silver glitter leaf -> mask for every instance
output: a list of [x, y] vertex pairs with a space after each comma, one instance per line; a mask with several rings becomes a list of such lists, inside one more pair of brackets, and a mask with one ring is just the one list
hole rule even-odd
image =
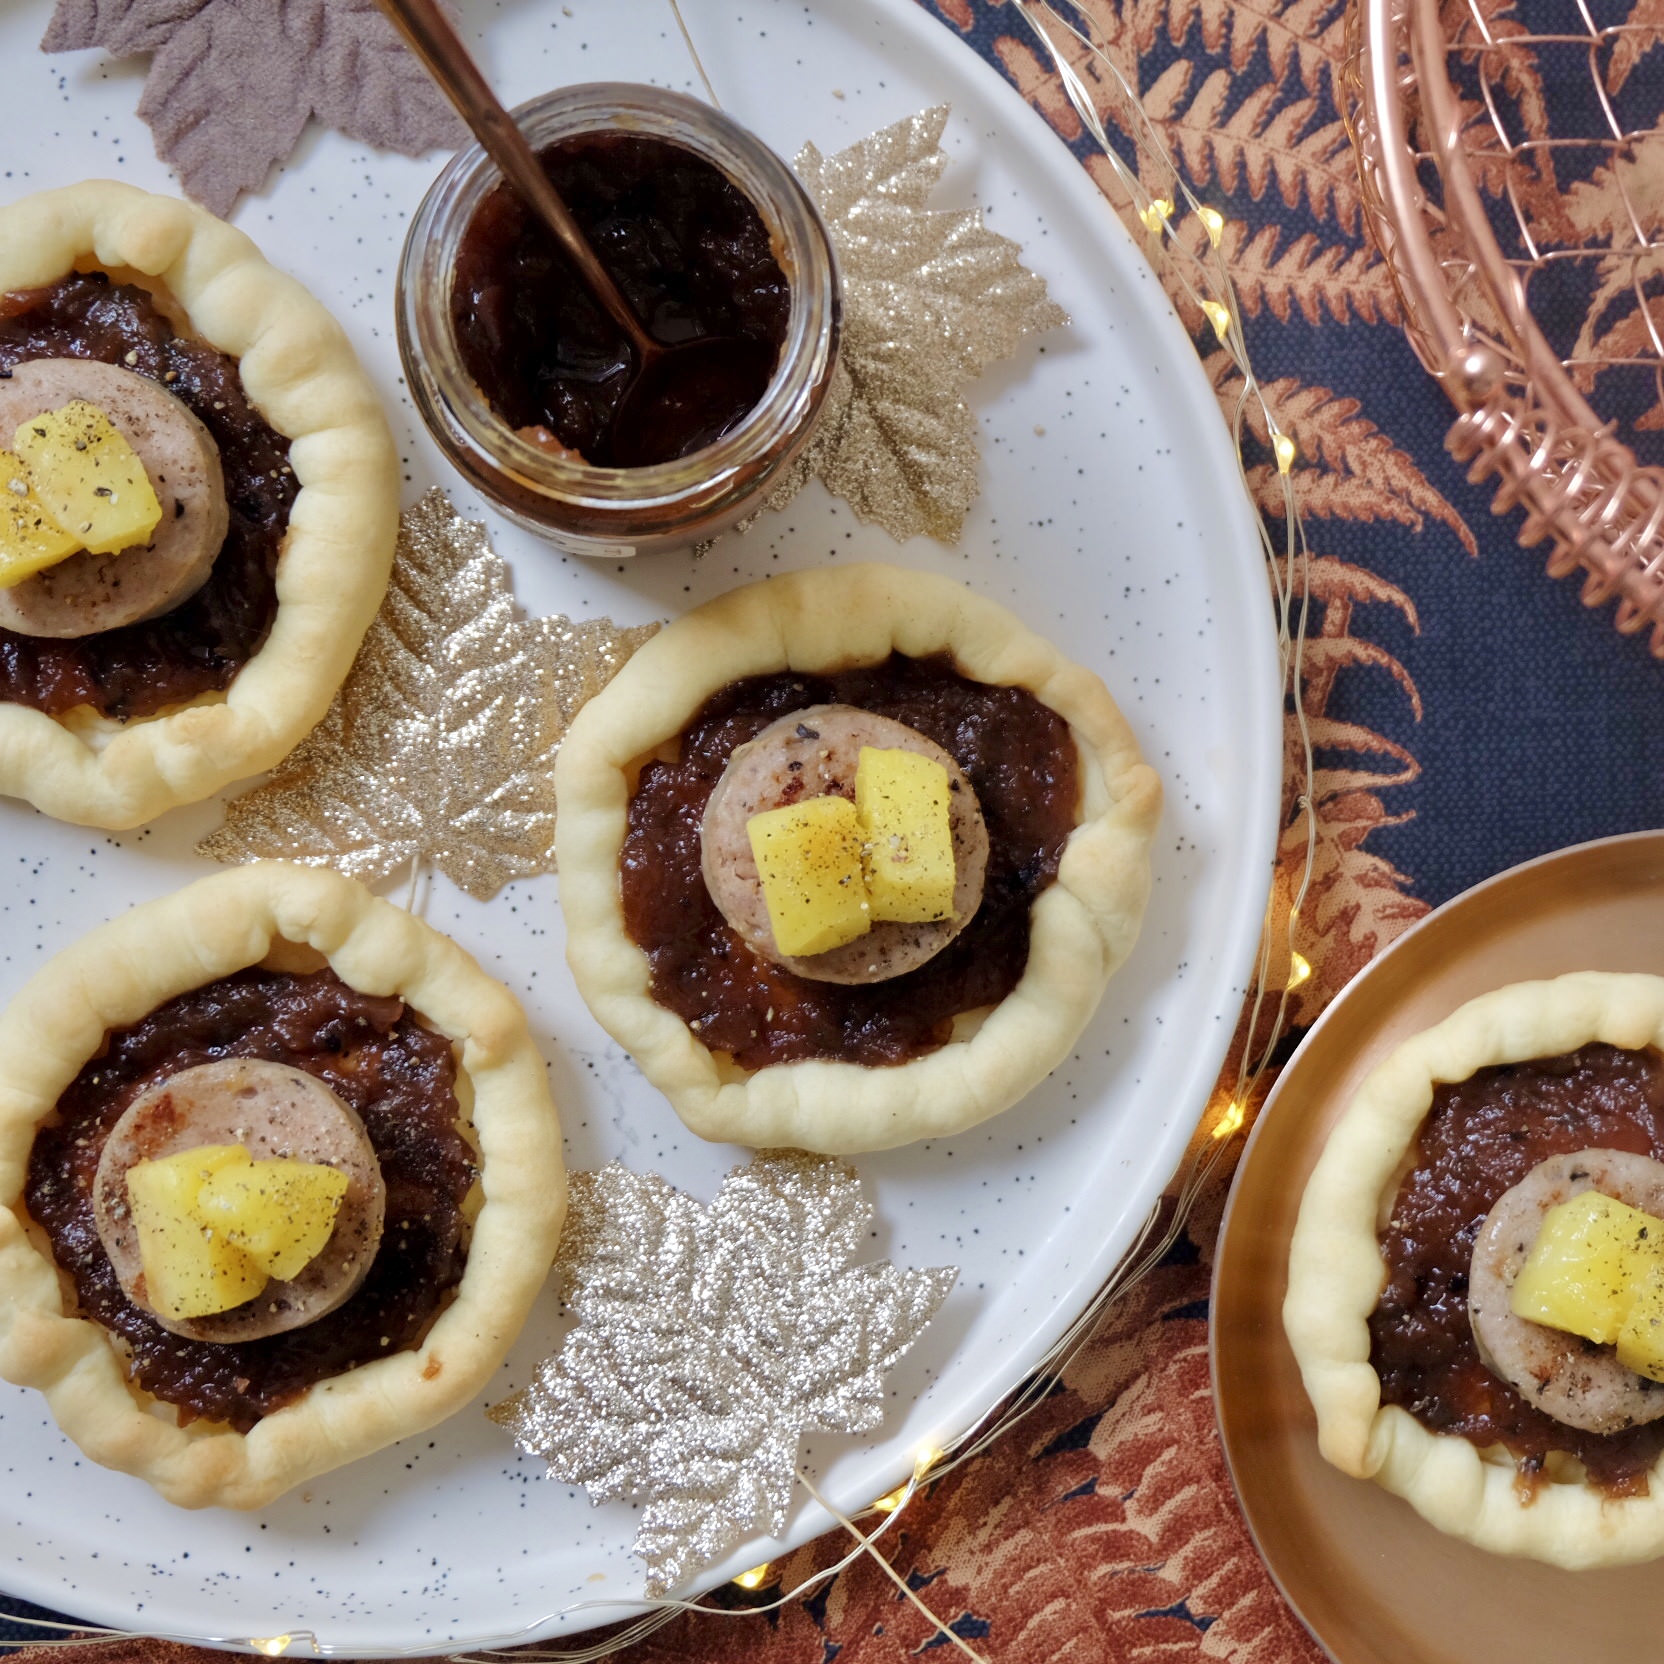
[[510, 880], [553, 870], [555, 803], [551, 764], [575, 713], [658, 627], [619, 628], [609, 620], [522, 619], [514, 603], [506, 569], [481, 526], [459, 517], [442, 490], [434, 489], [403, 516], [390, 590], [346, 682], [323, 721], [265, 783], [228, 804], [225, 823], [197, 846], [200, 852], [228, 864], [273, 857], [333, 868], [370, 883], [414, 862], [430, 861], [470, 895], [486, 900]]
[[948, 161], [939, 144], [950, 110], [942, 105], [908, 118], [828, 158], [810, 144], [793, 165], [828, 226], [842, 273], [843, 324], [840, 357], [820, 424], [808, 447], [770, 495], [769, 506], [780, 507], [812, 476], [899, 541], [920, 533], [954, 543], [979, 489], [978, 423], [962, 392], [992, 361], [1010, 355], [1026, 336], [1069, 322], [1067, 316], [1047, 295], [1045, 280], [1021, 266], [1019, 245], [985, 227], [980, 211], [930, 210], [926, 204]]
[[575, 1175], [557, 1269], [579, 1324], [529, 1387], [487, 1412], [528, 1452], [545, 1458], [552, 1477], [586, 1487], [594, 1501], [629, 1499], [644, 1504], [633, 1550], [647, 1563], [647, 1594], [659, 1597], [748, 1537], [782, 1530], [795, 1478], [799, 1440], [808, 1431], [860, 1433], [876, 1427], [884, 1414], [883, 1377], [917, 1340], [954, 1284], [958, 1269], [901, 1270], [890, 1264], [850, 1265], [872, 1229], [873, 1211], [853, 1168], [832, 1159], [774, 1150], [731, 1172], [708, 1210], [657, 1177], [617, 1165]]

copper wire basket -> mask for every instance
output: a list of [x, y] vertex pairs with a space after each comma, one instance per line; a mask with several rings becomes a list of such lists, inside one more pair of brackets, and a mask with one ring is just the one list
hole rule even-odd
[[1411, 344], [1459, 410], [1446, 444], [1475, 482], [1494, 478], [1496, 512], [1524, 505], [1521, 544], [1550, 543], [1548, 573], [1559, 578], [1584, 569], [1583, 599], [1590, 607], [1617, 600], [1615, 623], [1626, 635], [1650, 624], [1653, 655], [1664, 658], [1664, 467], [1636, 456], [1664, 426], [1664, 126], [1664, 60], [1642, 63], [1664, 32], [1645, 0], [1623, 17], [1599, 23], [1588, 0], [1544, 0], [1542, 7], [1461, 0], [1354, 0], [1342, 100], [1360, 165], [1366, 215], [1394, 278]]

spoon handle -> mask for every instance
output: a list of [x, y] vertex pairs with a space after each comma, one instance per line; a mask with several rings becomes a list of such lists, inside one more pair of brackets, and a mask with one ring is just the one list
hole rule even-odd
[[496, 97], [436, 0], [378, 0], [381, 10], [393, 22], [522, 200], [526, 202], [554, 235], [592, 293], [631, 340], [640, 359], [650, 358], [660, 350], [657, 343], [648, 335], [549, 180], [516, 123]]

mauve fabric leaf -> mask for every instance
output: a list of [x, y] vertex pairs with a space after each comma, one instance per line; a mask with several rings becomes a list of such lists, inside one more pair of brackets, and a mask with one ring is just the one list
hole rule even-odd
[[242, 193], [262, 186], [274, 164], [287, 160], [311, 115], [357, 142], [410, 155], [461, 144], [467, 136], [461, 122], [372, 0], [59, 0], [41, 44], [49, 52], [100, 46], [117, 56], [154, 55], [137, 113], [151, 126], [160, 158], [178, 170], [185, 192], [219, 215], [228, 214]]
[[243, 192], [260, 186], [274, 164], [290, 154], [308, 119], [301, 55], [293, 50], [283, 31], [280, 9], [272, 0], [210, 0], [154, 54], [137, 113], [152, 127], [159, 156], [178, 170], [186, 192], [216, 214], [227, 215]]
[[309, 61], [310, 102], [318, 120], [359, 142], [413, 156], [435, 149], [460, 147], [468, 138], [463, 122], [372, 0], [321, 0], [322, 37], [316, 56]]
[[157, 52], [180, 26], [188, 22], [214, 0], [59, 0], [40, 47], [47, 52], [102, 46], [114, 56], [129, 56]]

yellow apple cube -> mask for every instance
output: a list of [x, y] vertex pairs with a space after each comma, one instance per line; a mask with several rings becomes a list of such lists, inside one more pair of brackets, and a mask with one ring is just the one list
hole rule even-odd
[[216, 1173], [251, 1162], [248, 1152], [241, 1145], [200, 1146], [157, 1160], [137, 1163], [127, 1171], [127, 1190], [138, 1241], [149, 1307], [163, 1317], [178, 1321], [228, 1311], [254, 1297], [265, 1285], [268, 1277], [220, 1233], [204, 1224], [195, 1207], [201, 1187]]
[[1646, 1268], [1646, 1273], [1635, 1288], [1628, 1315], [1617, 1337], [1617, 1358], [1622, 1365], [1650, 1379], [1664, 1382], [1664, 1259]]
[[1510, 1303], [1514, 1315], [1604, 1344], [1617, 1341], [1637, 1292], [1650, 1270], [1664, 1259], [1664, 1221], [1599, 1193], [1588, 1190], [1546, 1211], [1536, 1240], [1512, 1287]]
[[862, 836], [854, 803], [840, 796], [822, 796], [752, 815], [746, 825], [776, 946], [787, 956], [810, 956], [841, 946], [868, 932], [870, 915], [862, 861]]
[[211, 1176], [202, 1184], [195, 1206], [199, 1218], [223, 1236], [272, 1278], [291, 1280], [328, 1245], [349, 1181], [347, 1174], [327, 1165], [276, 1157], [227, 1168]]
[[108, 554], [149, 542], [163, 512], [139, 455], [105, 413], [86, 400], [74, 400], [57, 410], [27, 420], [16, 429], [13, 445], [50, 517], [94, 554]]
[[23, 462], [12, 452], [0, 450], [0, 589], [12, 587], [83, 548], [80, 542], [51, 517], [35, 492]]
[[868, 889], [874, 920], [927, 922], [951, 918], [954, 908], [955, 868], [950, 805], [951, 782], [947, 770], [935, 760], [910, 750], [864, 747], [859, 752], [854, 798], [864, 837]]

